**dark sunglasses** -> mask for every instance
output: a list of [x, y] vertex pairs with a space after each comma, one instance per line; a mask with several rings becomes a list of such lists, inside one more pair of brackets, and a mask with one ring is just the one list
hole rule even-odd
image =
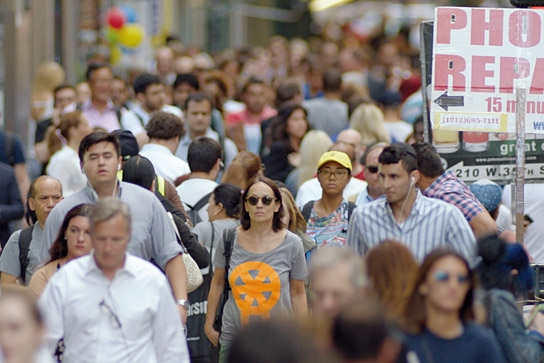
[[259, 200], [261, 200], [264, 205], [268, 206], [272, 204], [276, 199], [269, 196], [265, 196], [261, 198], [253, 196], [249, 197], [246, 200], [250, 205], [255, 206], [259, 203]]
[[439, 282], [446, 282], [450, 280], [450, 278], [456, 278], [458, 283], [460, 284], [468, 282], [469, 278], [468, 275], [451, 275], [448, 273], [443, 271], [439, 271], [435, 273], [435, 280]]
[[378, 172], [378, 167], [376, 166], [368, 166], [366, 167], [371, 174], [374, 174]]

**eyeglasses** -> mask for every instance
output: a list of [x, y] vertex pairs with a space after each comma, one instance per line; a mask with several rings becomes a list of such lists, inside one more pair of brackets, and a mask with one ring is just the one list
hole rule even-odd
[[321, 175], [326, 178], [329, 178], [333, 173], [335, 177], [339, 179], [347, 175], [348, 173], [348, 171], [344, 169], [337, 169], [333, 171], [332, 170], [327, 168], [328, 169], [321, 169], [317, 172]]
[[456, 278], [458, 283], [460, 284], [465, 283], [467, 283], [469, 279], [468, 275], [450, 275], [449, 273], [442, 271], [437, 271], [434, 276], [436, 281], [441, 282], [447, 282], [452, 278]]
[[366, 167], [368, 171], [372, 174], [374, 174], [378, 172], [378, 166], [368, 166]]
[[250, 205], [255, 206], [256, 206], [261, 200], [264, 205], [268, 206], [272, 204], [272, 202], [276, 201], [276, 199], [269, 196], [265, 196], [261, 198], [254, 196], [252, 196], [246, 199], [246, 200]]
[[118, 317], [113, 311], [105, 302], [103, 299], [99, 304], [101, 311], [109, 315], [110, 321], [113, 327], [117, 328], [121, 328], [123, 326], [122, 325]]

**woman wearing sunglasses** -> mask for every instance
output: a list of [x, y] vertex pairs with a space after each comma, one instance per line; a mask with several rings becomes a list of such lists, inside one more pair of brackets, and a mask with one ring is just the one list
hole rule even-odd
[[405, 317], [406, 329], [412, 334], [407, 337], [407, 346], [418, 356], [420, 363], [446, 362], [505, 362], [495, 337], [490, 330], [471, 322], [473, 315], [472, 305], [473, 303], [474, 277], [465, 259], [454, 251], [447, 249], [439, 249], [430, 253], [424, 260], [418, 272], [417, 278], [405, 311]]
[[[229, 263], [228, 271], [225, 271], [226, 261], [224, 254], [223, 235], [219, 242], [214, 258], [215, 272], [208, 297], [205, 333], [213, 345], [221, 344], [220, 355], [220, 362], [225, 360], [230, 345], [240, 328], [250, 322], [270, 319], [273, 315], [292, 313], [303, 316], [307, 311], [307, 307], [304, 283], [307, 273], [302, 243], [299, 237], [285, 228], [282, 222], [283, 211], [281, 193], [275, 183], [269, 179], [259, 175], [250, 181], [242, 196], [241, 226], [235, 229], [235, 236]], [[230, 289], [229, 296], [223, 310], [221, 335], [213, 326], [224, 284], [225, 273], [228, 273]]]

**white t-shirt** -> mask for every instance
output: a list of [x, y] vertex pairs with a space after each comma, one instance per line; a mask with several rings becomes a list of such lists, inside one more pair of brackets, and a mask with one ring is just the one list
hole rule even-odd
[[140, 155], [149, 159], [153, 165], [156, 173], [158, 175], [173, 183], [176, 178], [190, 173], [190, 169], [188, 163], [175, 156], [167, 147], [157, 144], [145, 144], [140, 151]]
[[87, 178], [81, 169], [79, 156], [75, 150], [65, 144], [60, 150], [53, 154], [46, 169], [46, 174], [57, 179], [61, 182], [63, 190], [63, 195], [66, 197], [82, 189], [87, 184]]
[[[216, 188], [218, 184], [214, 181], [208, 179], [198, 178], [189, 179], [180, 184], [176, 189], [180, 198], [184, 205], [185, 210], [188, 211], [190, 210], [189, 205], [193, 206], [204, 196], [211, 192]], [[209, 221], [207, 212], [208, 202], [199, 210], [199, 215], [203, 221]]]

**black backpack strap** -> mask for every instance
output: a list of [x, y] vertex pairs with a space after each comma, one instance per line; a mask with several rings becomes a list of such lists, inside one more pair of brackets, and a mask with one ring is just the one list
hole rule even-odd
[[228, 280], [228, 272], [230, 267], [230, 263], [233, 246], [236, 232], [236, 228], [231, 228], [223, 230], [224, 253], [223, 254], [225, 258], [225, 277], [224, 294], [224, 298], [228, 297], [228, 291], [230, 291], [230, 286]]
[[28, 256], [29, 252], [29, 248], [32, 238], [32, 234], [34, 226], [29, 227], [22, 230], [19, 236], [19, 259], [21, 271], [20, 273], [20, 277], [23, 282], [26, 282], [26, 270], [29, 262], [29, 258]]
[[311, 212], [312, 209], [315, 203], [315, 201], [308, 201], [303, 207], [301, 212], [306, 222], [308, 222]]
[[192, 206], [188, 204], [187, 205], [191, 210], [198, 211], [207, 204], [209, 199], [213, 192], [210, 192], [202, 197], [197, 203]]
[[115, 109], [116, 116], [118, 120], [119, 125], [121, 129], [124, 129], [122, 122], [122, 107], [117, 107], [117, 106], [113, 109]]
[[348, 221], [349, 221], [353, 212], [353, 210], [358, 206], [353, 202], [349, 202], [348, 213]]
[[7, 160], [7, 164], [11, 165], [9, 166], [13, 166], [15, 165], [14, 146], [15, 142], [14, 137], [6, 132], [4, 133], [5, 141], [5, 153]]

